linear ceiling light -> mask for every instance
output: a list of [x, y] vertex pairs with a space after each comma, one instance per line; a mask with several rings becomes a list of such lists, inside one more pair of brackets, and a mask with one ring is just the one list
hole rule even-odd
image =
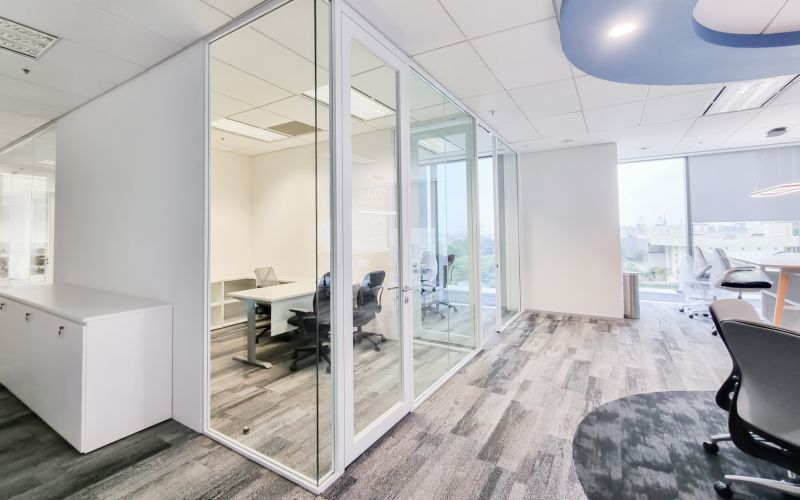
[[462, 151], [462, 148], [452, 142], [440, 137], [433, 137], [431, 138], [422, 139], [417, 142], [419, 146], [434, 154], [444, 154], [448, 152]]
[[800, 192], [800, 182], [796, 183], [787, 183], [781, 184], [753, 192], [748, 196], [755, 198], [764, 197], [774, 197], [781, 196], [793, 193]]
[[780, 77], [739, 82], [725, 85], [721, 91], [703, 115], [711, 115], [737, 111], [761, 108], [775, 97], [795, 79], [797, 75], [790, 75]]
[[248, 137], [266, 142], [273, 142], [288, 138], [289, 136], [257, 127], [249, 125], [245, 123], [225, 118], [221, 118], [211, 122], [212, 128], [233, 133], [239, 135]]
[[[394, 109], [387, 106], [357, 89], [351, 87], [351, 115], [363, 121], [366, 121], [392, 115], [395, 113]], [[303, 92], [303, 95], [312, 99], [316, 99], [324, 104], [329, 105], [330, 101], [330, 93], [328, 84], [319, 87], [315, 90], [313, 89]]]
[[58, 37], [42, 32], [5, 18], [0, 17], [0, 48], [31, 58], [37, 59], [53, 44], [58, 40]]

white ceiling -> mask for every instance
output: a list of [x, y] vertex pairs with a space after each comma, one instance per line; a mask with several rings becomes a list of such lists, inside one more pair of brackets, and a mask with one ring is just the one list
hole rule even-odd
[[[535, 151], [617, 140], [621, 157], [626, 159], [785, 142], [800, 141], [800, 101], [800, 85], [796, 85], [764, 109], [702, 118], [702, 113], [721, 85], [663, 87], [616, 84], [587, 76], [571, 65], [561, 51], [556, 13], [558, 0], [348, 0], [353, 6], [420, 63], [520, 151]], [[262, 0], [5, 0], [0, 2], [0, 15], [62, 37], [38, 62], [0, 50], [0, 146], [8, 143], [143, 71], [257, 4]], [[225, 84], [245, 89], [234, 98], [221, 90], [212, 97], [214, 109], [225, 116], [246, 112], [255, 122], [268, 123], [276, 116], [307, 119], [308, 112], [289, 108], [308, 83], [308, 68], [280, 74], [236, 71], [254, 49], [288, 65], [308, 60], [312, 46], [294, 30], [270, 17], [246, 34], [252, 42], [219, 57], [231, 66], [216, 73], [221, 89]], [[783, 7], [773, 21], [791, 25], [800, 14], [799, 0], [774, 0]], [[768, 140], [765, 130], [779, 126], [789, 126], [789, 134]], [[248, 142], [243, 148], [263, 147]], [[281, 45], [292, 47], [292, 51], [281, 50]]]
[[[536, 151], [615, 141], [621, 158], [628, 159], [800, 141], [800, 83], [762, 110], [701, 117], [704, 111], [723, 85], [671, 86], [646, 86], [614, 83], [587, 76], [569, 63], [561, 48], [557, 14], [558, 0], [383, 0], [347, 0], [350, 4], [454, 93], [470, 108], [521, 152]], [[790, 25], [800, 19], [799, 0], [770, 0], [782, 9], [774, 21]], [[789, 134], [768, 140], [765, 135], [768, 128], [789, 126]], [[735, 0], [737, 4], [753, 3], [745, 0]]]
[[[127, 80], [230, 21], [263, 0], [2, 0], [0, 4], [0, 15], [18, 22], [60, 37], [59, 41], [37, 61], [5, 51], [0, 51], [0, 148], [44, 124]], [[31, 70], [29, 74], [24, 74], [23, 69]]]

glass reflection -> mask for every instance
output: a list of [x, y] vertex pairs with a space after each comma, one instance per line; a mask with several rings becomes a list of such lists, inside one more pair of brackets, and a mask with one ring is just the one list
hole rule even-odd
[[329, 4], [321, 0], [292, 0], [220, 39], [210, 46], [211, 134], [210, 189], [210, 427], [214, 431], [258, 453], [315, 484], [332, 471], [332, 428], [333, 424], [330, 343], [330, 158], [328, 141], [329, 119]]
[[473, 298], [474, 276], [473, 234], [470, 215], [474, 198], [470, 178], [473, 170], [472, 153], [474, 146], [473, 120], [420, 76], [412, 72], [409, 79], [409, 98], [412, 124], [411, 139], [411, 194], [410, 198], [411, 252], [414, 286], [413, 328], [415, 396], [419, 396], [432, 386], [453, 366], [465, 358], [476, 345], [476, 311]]

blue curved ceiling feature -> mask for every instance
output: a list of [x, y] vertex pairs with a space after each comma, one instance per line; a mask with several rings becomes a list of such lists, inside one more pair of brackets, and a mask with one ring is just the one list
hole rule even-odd
[[796, 31], [791, 32], [764, 34], [741, 34], [721, 32], [707, 27], [693, 18], [693, 26], [695, 31], [699, 37], [708, 42], [718, 45], [722, 45], [731, 47], [748, 48], [779, 47], [795, 45], [800, 44], [800, 32]]
[[[588, 74], [607, 80], [633, 84], [674, 85], [714, 83], [765, 78], [800, 73], [800, 45], [780, 46], [757, 44], [753, 40], [744, 44], [744, 37], [756, 37], [764, 35], [741, 35], [716, 32], [699, 25], [692, 15], [697, 0], [563, 0], [560, 14], [561, 41], [564, 52], [575, 66]], [[634, 23], [637, 29], [626, 35], [613, 38], [607, 35], [612, 28], [627, 23]], [[773, 36], [789, 37], [795, 33], [782, 33]], [[701, 36], [697, 31], [708, 30]]]

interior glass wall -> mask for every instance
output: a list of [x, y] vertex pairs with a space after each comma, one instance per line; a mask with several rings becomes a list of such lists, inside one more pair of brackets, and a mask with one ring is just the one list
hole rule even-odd
[[55, 182], [55, 163], [56, 131], [52, 128], [16, 145], [0, 154], [0, 286], [13, 285], [45, 284], [52, 282], [53, 218]]
[[331, 331], [331, 189], [329, 131], [330, 6], [324, 0], [292, 0], [210, 44], [211, 145], [210, 178], [210, 312], [210, 405], [209, 426], [211, 431], [316, 485], [333, 469], [333, 438]]
[[518, 188], [519, 184], [517, 155], [510, 147], [499, 139], [496, 139], [497, 199], [497, 227], [496, 236], [498, 240], [498, 254], [497, 258], [499, 282], [501, 287], [500, 300], [500, 321], [501, 325], [505, 324], [516, 314], [521, 311], [520, 252], [519, 203]]
[[496, 252], [497, 240], [496, 221], [495, 174], [494, 141], [492, 134], [479, 125], [477, 131], [478, 165], [478, 196], [479, 218], [479, 251], [481, 323], [483, 333], [487, 334], [497, 329], [497, 304], [499, 292], [498, 287], [498, 266]]
[[352, 204], [353, 342], [354, 434], [358, 435], [402, 399], [402, 323], [400, 303], [400, 243], [398, 134], [397, 115], [398, 73], [359, 42], [351, 41], [351, 78], [350, 101], [352, 161], [351, 166]]
[[409, 101], [411, 118], [410, 227], [410, 250], [414, 292], [413, 315], [414, 395], [420, 396], [476, 347], [478, 313], [473, 297], [474, 287], [479, 286], [475, 275], [476, 263], [472, 242], [476, 236], [472, 218], [475, 138], [473, 119], [423, 78], [412, 71], [409, 75]]

